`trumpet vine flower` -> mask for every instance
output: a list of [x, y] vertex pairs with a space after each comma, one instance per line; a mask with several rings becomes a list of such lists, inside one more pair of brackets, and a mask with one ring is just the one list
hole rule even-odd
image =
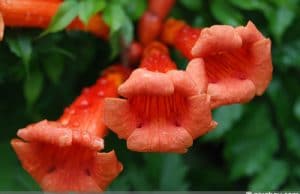
[[[210, 97], [205, 93], [207, 86], [206, 81], [201, 79], [200, 73], [204, 71], [203, 61], [196, 59], [190, 62], [187, 71], [181, 71], [176, 69], [176, 65], [172, 62], [167, 53], [168, 51], [165, 47], [158, 43], [152, 43], [144, 50], [144, 57], [139, 68], [132, 72], [130, 76], [118, 89], [119, 94], [126, 99], [114, 98], [106, 98], [104, 105], [104, 121], [106, 125], [120, 137], [127, 140], [127, 147], [132, 150], [142, 152], [169, 152], [184, 153], [193, 144], [193, 140], [216, 126], [216, 122], [212, 121], [210, 106]], [[197, 72], [197, 76], [196, 74], [191, 72]]]
[[[253, 23], [249, 22], [245, 27], [241, 26], [234, 28], [227, 25], [215, 25], [209, 28], [197, 29], [192, 28], [180, 21], [173, 20], [169, 20], [165, 26], [170, 26], [172, 22], [177, 28], [173, 27], [173, 32], [166, 27], [163, 33], [163, 39], [177, 48], [189, 59], [200, 58], [204, 61], [207, 79], [208, 79], [208, 89], [207, 93], [211, 96], [211, 103], [212, 108], [227, 104], [248, 102], [256, 95], [262, 95], [273, 77], [272, 76], [271, 41], [263, 36], [257, 29]], [[169, 34], [174, 33], [174, 30], [176, 35], [172, 35], [171, 39]]]
[[103, 191], [109, 184], [122, 170], [122, 164], [118, 161], [114, 151], [106, 153], [100, 152], [104, 147], [103, 136], [106, 134], [107, 130], [103, 122], [103, 101], [105, 97], [117, 96], [117, 87], [124, 78], [125, 73], [120, 71], [120, 67], [113, 67], [100, 77], [95, 85], [89, 88], [85, 88], [80, 96], [74, 101], [70, 107], [65, 109], [64, 113], [58, 121], [49, 121], [45, 120], [28, 126], [24, 129], [20, 129], [17, 134], [22, 139], [13, 139], [11, 143], [24, 168], [40, 185], [43, 190], [56, 192], [61, 191]]

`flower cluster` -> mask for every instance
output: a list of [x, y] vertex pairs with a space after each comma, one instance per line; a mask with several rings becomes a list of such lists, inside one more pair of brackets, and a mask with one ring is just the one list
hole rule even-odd
[[[216, 25], [200, 29], [191, 27], [183, 21], [165, 18], [175, 2], [174, 0], [149, 0], [149, 7], [141, 18], [138, 24], [138, 40], [130, 46], [126, 65], [132, 68], [117, 66], [112, 66], [106, 69], [95, 85], [84, 89], [81, 95], [68, 107], [57, 121], [50, 121], [44, 120], [21, 129], [17, 133], [20, 139], [13, 139], [11, 143], [23, 166], [41, 186], [45, 191], [103, 191], [108, 185], [123, 169], [122, 164], [118, 161], [114, 151], [107, 153], [100, 152], [104, 147], [104, 137], [107, 133], [107, 127], [122, 139], [126, 139], [128, 149], [140, 152], [164, 152], [185, 153], [192, 145], [194, 140], [216, 127], [217, 123], [213, 120], [211, 110], [223, 105], [248, 102], [256, 95], [262, 95], [271, 81], [272, 75], [271, 41], [263, 36], [251, 21], [245, 26], [234, 27], [226, 25]], [[46, 27], [62, 2], [61, 0], [47, 1], [26, 0], [21, 3], [16, 1], [3, 1], [0, 6], [0, 40], [3, 36], [4, 26]], [[69, 25], [68, 29], [83, 29], [103, 38], [107, 38], [108, 28], [99, 15], [94, 15], [86, 27], [79, 21], [75, 20]], [[185, 70], [179, 70], [170, 56], [168, 46], [176, 48], [189, 60]], [[20, 19], [24, 16], [24, 8], [30, 2], [39, 7], [24, 20]], [[130, 73], [135, 64], [140, 65]], [[9, 11], [15, 6], [15, 12]], [[45, 13], [46, 3], [48, 7]]]

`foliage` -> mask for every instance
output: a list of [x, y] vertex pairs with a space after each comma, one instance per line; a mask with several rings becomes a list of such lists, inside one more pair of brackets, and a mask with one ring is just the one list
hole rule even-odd
[[[111, 133], [107, 138], [107, 149], [115, 149], [126, 170], [120, 176], [111, 186], [109, 190], [255, 190], [259, 191], [282, 190], [300, 190], [300, 86], [300, 37], [300, 0], [261, 0], [200, 1], [178, 0], [171, 13], [173, 17], [180, 18], [195, 26], [207, 26], [215, 24], [245, 25], [248, 20], [252, 20], [262, 32], [273, 40], [272, 45], [274, 72], [272, 83], [264, 95], [245, 105], [236, 105], [220, 108], [214, 112], [214, 118], [221, 124], [213, 131], [195, 141], [193, 146], [188, 153], [183, 155], [163, 154], [141, 154], [128, 151], [124, 142]], [[0, 45], [0, 132], [0, 148], [2, 161], [0, 167], [0, 190], [38, 190], [38, 187], [31, 178], [21, 167], [9, 144], [10, 139], [15, 137], [17, 129], [44, 118], [56, 119], [67, 105], [79, 94], [82, 87], [92, 84], [100, 71], [108, 65], [119, 60], [118, 55], [122, 48], [119, 43], [129, 44], [134, 38], [134, 26], [146, 7], [146, 0], [117, 0], [85, 1], [67, 0], [46, 31], [13, 28], [6, 29], [4, 41]], [[102, 11], [104, 19], [111, 27], [110, 44], [84, 32], [60, 31], [77, 16], [86, 23], [93, 13]], [[182, 57], [175, 52], [174, 59], [182, 66]]]

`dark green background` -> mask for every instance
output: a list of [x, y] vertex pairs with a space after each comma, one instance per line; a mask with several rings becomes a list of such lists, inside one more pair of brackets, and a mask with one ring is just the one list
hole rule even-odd
[[[284, 190], [300, 190], [300, 26], [300, 0], [212, 0], [208, 1], [192, 0], [178, 0], [171, 14], [174, 17], [183, 19], [193, 26], [201, 27], [216, 24], [244, 25], [251, 19], [264, 35], [271, 38], [274, 70], [273, 80], [265, 94], [244, 105], [225, 106], [214, 111], [214, 119], [220, 124], [215, 130], [206, 135], [195, 140], [192, 148], [185, 155], [167, 154], [144, 154], [127, 151], [125, 140], [119, 140], [111, 133], [106, 139], [106, 150], [115, 149], [119, 158], [124, 165], [124, 171], [110, 186], [109, 190], [254, 190], [261, 191]], [[119, 60], [118, 55], [121, 49], [118, 44], [119, 37], [128, 42], [133, 38], [136, 21], [144, 11], [146, 4], [144, 0], [110, 0], [104, 7], [104, 16], [113, 30], [109, 42], [102, 41], [88, 34], [80, 32], [58, 32], [39, 37], [41, 30], [16, 29], [6, 28], [4, 41], [0, 43], [0, 190], [36, 190], [40, 189], [22, 168], [9, 144], [18, 129], [45, 118], [55, 120], [80, 92], [82, 87], [90, 85], [94, 82], [102, 69]], [[181, 69], [186, 65], [186, 61], [174, 50], [173, 55]]]

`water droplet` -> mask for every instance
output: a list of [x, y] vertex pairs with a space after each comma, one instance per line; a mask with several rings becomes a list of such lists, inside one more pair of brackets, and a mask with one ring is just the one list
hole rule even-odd
[[100, 97], [103, 97], [104, 96], [104, 92], [101, 90], [96, 94]]
[[89, 104], [88, 100], [84, 99], [86, 100], [82, 100], [80, 103], [80, 107], [85, 108], [89, 106]]
[[69, 119], [62, 119], [61, 122], [62, 125], [68, 125], [69, 121]]

